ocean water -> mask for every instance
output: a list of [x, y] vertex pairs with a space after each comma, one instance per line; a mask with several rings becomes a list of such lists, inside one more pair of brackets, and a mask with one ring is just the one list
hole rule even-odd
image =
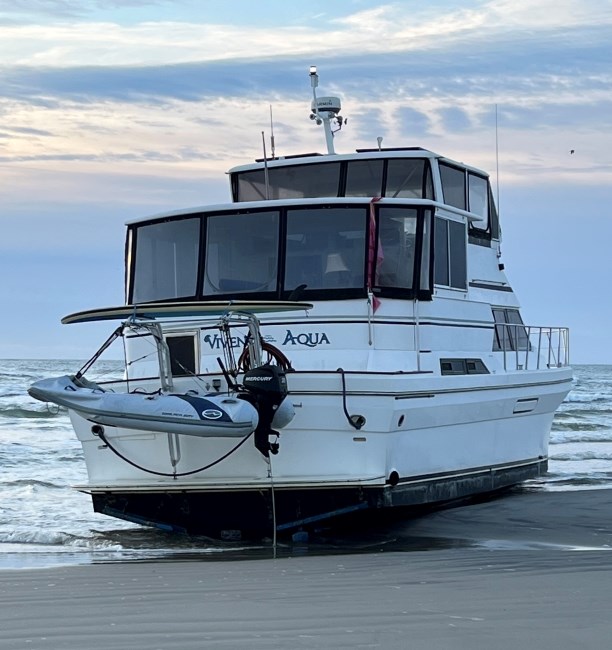
[[[246, 546], [234, 543], [215, 543], [205, 539], [163, 533], [93, 513], [89, 496], [72, 490], [71, 485], [87, 482], [87, 477], [80, 445], [73, 433], [66, 410], [34, 400], [27, 393], [28, 385], [41, 378], [73, 373], [81, 367], [78, 361], [0, 360], [0, 569], [96, 562], [199, 557], [205, 558], [255, 556], [270, 549], [265, 546]], [[525, 484], [525, 490], [548, 490], [602, 489], [612, 487], [612, 366], [596, 365], [574, 366], [574, 388], [556, 414], [551, 434], [549, 473], [542, 479]], [[92, 379], [110, 379], [121, 375], [121, 362], [99, 361], [87, 376]], [[368, 543], [362, 539], [356, 542], [360, 549]]]

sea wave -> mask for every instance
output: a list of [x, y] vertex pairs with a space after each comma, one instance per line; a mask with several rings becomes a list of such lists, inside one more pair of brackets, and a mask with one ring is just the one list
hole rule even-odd
[[65, 489], [65, 484], [61, 484], [50, 481], [46, 481], [37, 479], [17, 479], [15, 480], [3, 480], [0, 484], [4, 489], [11, 488], [26, 488], [36, 490], [37, 488], [52, 489]]
[[[609, 431], [612, 435], [612, 430], [608, 424], [600, 424], [593, 422], [573, 422], [561, 423], [555, 423], [552, 432], [561, 432], [565, 431], [576, 432], [582, 431], [584, 432]], [[589, 442], [585, 438], [584, 442]]]
[[564, 401], [564, 403], [588, 403], [609, 402], [612, 398], [612, 392], [587, 393], [583, 393], [576, 391], [569, 394]]
[[560, 430], [552, 430], [550, 440], [551, 445], [570, 443], [586, 444], [591, 443], [612, 443], [612, 429], [607, 427], [603, 429], [598, 433], [592, 427], [585, 429], [581, 428]]
[[8, 531], [0, 532], [0, 543], [51, 546], [60, 546], [67, 547], [73, 550], [77, 548], [85, 550], [123, 550], [123, 547], [115, 541], [111, 541], [103, 538], [90, 538], [74, 535], [67, 532], [36, 528], [18, 528]]
[[595, 460], [612, 461], [612, 452], [607, 452], [595, 450], [583, 450], [581, 451], [575, 450], [567, 452], [555, 452], [549, 456], [550, 459], [556, 461], [572, 461], [570, 462]]
[[22, 418], [53, 418], [59, 415], [64, 415], [67, 410], [62, 407], [48, 405], [41, 408], [32, 408], [14, 405], [2, 408], [0, 408], [0, 417], [17, 419]]

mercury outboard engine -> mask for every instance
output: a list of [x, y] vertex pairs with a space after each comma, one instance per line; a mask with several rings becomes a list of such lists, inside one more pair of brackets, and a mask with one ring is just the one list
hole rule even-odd
[[289, 413], [280, 413], [279, 409], [288, 392], [285, 372], [278, 366], [266, 364], [245, 372], [243, 380], [243, 386], [259, 414], [259, 421], [254, 433], [254, 445], [267, 459], [270, 453], [277, 454], [279, 446], [277, 442], [271, 443], [269, 439], [270, 435], [279, 436], [278, 432], [272, 429], [273, 419], [276, 425], [281, 427], [288, 423], [293, 416], [293, 412]]

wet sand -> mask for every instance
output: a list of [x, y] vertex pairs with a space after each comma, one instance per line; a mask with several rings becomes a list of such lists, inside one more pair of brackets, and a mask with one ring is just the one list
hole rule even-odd
[[[387, 529], [368, 553], [345, 555], [307, 555], [264, 560], [222, 561], [159, 561], [0, 571], [0, 648], [154, 650], [203, 648], [354, 649], [368, 648], [445, 649], [604, 649], [612, 647], [612, 491], [513, 494], [490, 502], [443, 511]], [[398, 551], [398, 540], [406, 540], [406, 548], [429, 548], [433, 550]], [[395, 534], [396, 544], [387, 545], [386, 540]]]

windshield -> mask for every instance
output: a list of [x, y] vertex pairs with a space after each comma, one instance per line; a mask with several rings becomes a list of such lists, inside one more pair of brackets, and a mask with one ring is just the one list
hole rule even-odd
[[200, 213], [153, 223], [135, 224], [128, 233], [128, 299], [131, 303], [171, 300], [242, 299], [283, 300], [297, 291], [312, 299], [333, 299], [366, 296], [368, 288], [380, 290], [381, 294], [408, 298], [418, 290], [429, 292], [430, 234], [431, 208], [404, 205], [387, 206], [365, 200], [357, 204], [325, 204], [301, 206], [284, 206], [274, 210], [238, 210], [219, 213]]

